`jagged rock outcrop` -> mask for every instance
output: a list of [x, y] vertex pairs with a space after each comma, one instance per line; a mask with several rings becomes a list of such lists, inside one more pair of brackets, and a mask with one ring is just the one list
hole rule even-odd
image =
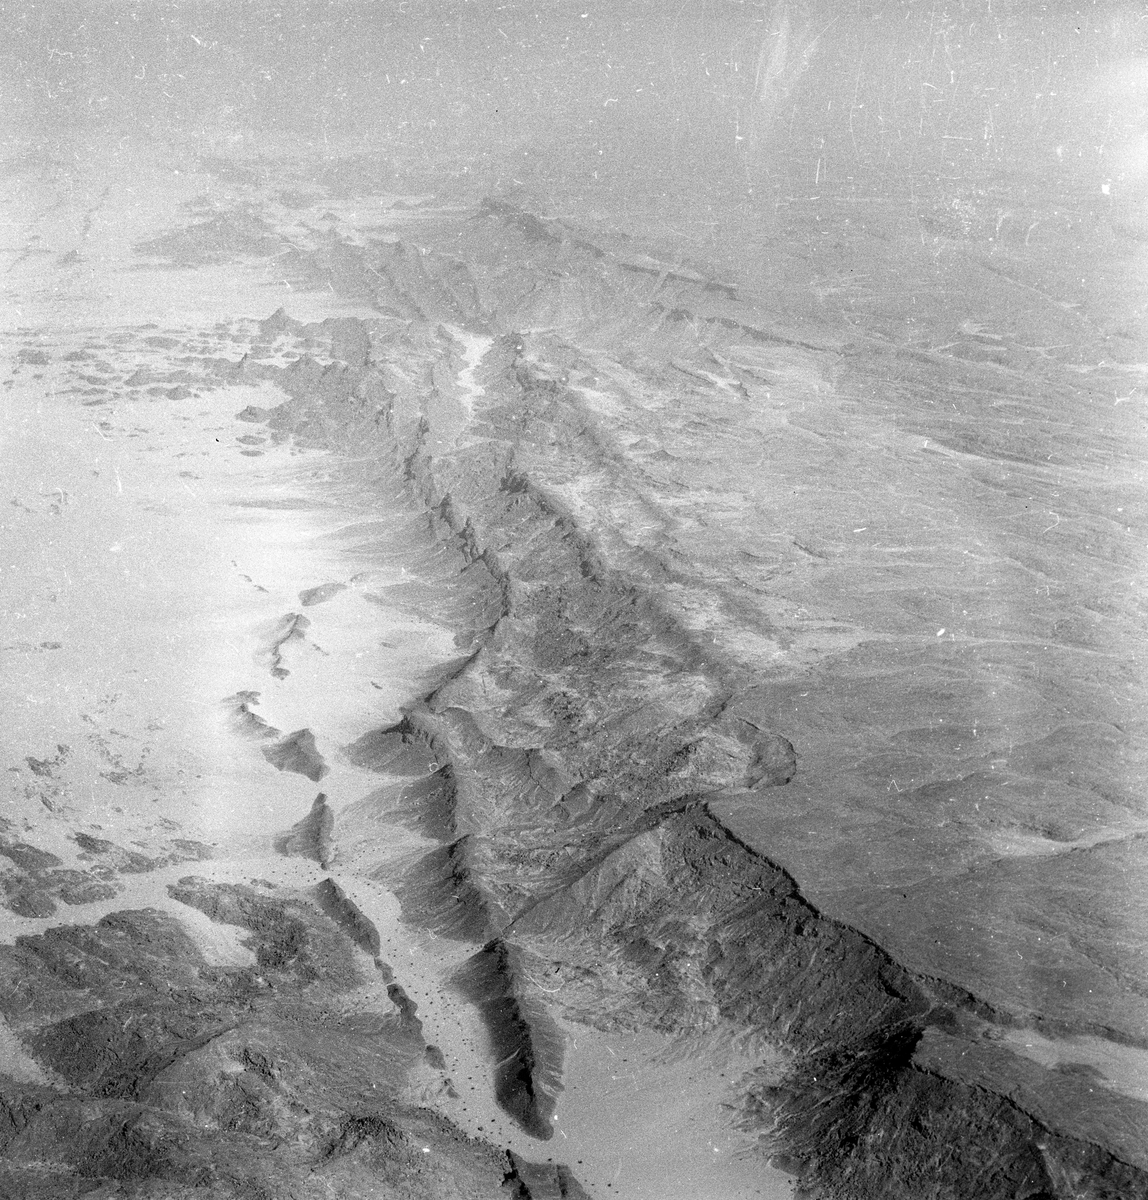
[[562, 1073], [563, 1036], [529, 982], [529, 969], [522, 950], [497, 937], [487, 944], [458, 971], [455, 978], [458, 987], [480, 1010], [489, 1035], [495, 1060], [494, 1085], [497, 1102], [531, 1135], [545, 1141], [552, 1137]]
[[271, 739], [281, 736], [281, 732], [272, 726], [253, 710], [260, 700], [260, 693], [252, 690], [244, 690], [224, 699], [222, 703], [229, 718], [231, 728], [241, 736], [255, 740]]
[[333, 862], [336, 856], [335, 829], [335, 819], [325, 793], [318, 793], [308, 814], [293, 826], [289, 832], [276, 839], [276, 850], [281, 854], [299, 856], [313, 860], [325, 869]]
[[309, 729], [305, 728], [290, 733], [273, 744], [263, 747], [262, 754], [277, 770], [298, 773], [318, 783], [328, 772], [329, 767], [318, 750], [313, 732]]
[[[176, 918], [154, 910], [116, 912], [92, 926], [61, 926], [0, 949], [0, 1012], [45, 1074], [44, 1083], [22, 1082], [0, 1075], [0, 1192], [15, 1197], [77, 1197], [97, 1191], [126, 1196], [211, 1197], [239, 1200], [313, 1196], [315, 1184], [349, 1199], [387, 1194], [417, 1200], [457, 1196], [505, 1198], [507, 1181], [524, 1181], [517, 1195], [533, 1197], [531, 1166], [462, 1133], [441, 1116], [404, 1100], [408, 1072], [427, 1052], [413, 1008], [398, 985], [389, 1005], [369, 1023], [343, 1000], [361, 979], [353, 942], [304, 897], [188, 878], [172, 891], [180, 900], [245, 931], [255, 961], [250, 968], [210, 967]], [[540, 1181], [556, 1168], [538, 1167]]]

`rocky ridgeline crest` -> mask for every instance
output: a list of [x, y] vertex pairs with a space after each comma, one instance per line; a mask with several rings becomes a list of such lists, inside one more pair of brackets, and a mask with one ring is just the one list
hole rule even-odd
[[[785, 1083], [748, 1087], [743, 1120], [810, 1187], [837, 1198], [1148, 1196], [1148, 1162], [1136, 1139], [1109, 1127], [1105, 1146], [1077, 1133], [1074, 1096], [1038, 1114], [1032, 1091], [993, 1090], [961, 1078], [959, 1047], [979, 1045], [986, 1025], [1016, 1021], [946, 982], [913, 975], [860, 933], [819, 913], [784, 870], [741, 842], [716, 818], [706, 799], [784, 785], [799, 766], [793, 746], [756, 724], [739, 691], [743, 672], [660, 602], [659, 589], [673, 580], [669, 564], [603, 530], [594, 536], [560, 495], [581, 478], [614, 495], [632, 484], [612, 467], [597, 421], [581, 395], [563, 383], [580, 339], [657, 349], [658, 326], [676, 322], [674, 346], [683, 358], [680, 317], [573, 304], [556, 287], [511, 292], [541, 253], [558, 259], [587, 253], [554, 223], [490, 206], [480, 217], [485, 235], [507, 241], [506, 261], [524, 258], [523, 272], [470, 277], [456, 257], [365, 250], [363, 261], [378, 308], [403, 323], [373, 325], [366, 364], [298, 365], [277, 377], [292, 399], [268, 417], [278, 434], [337, 447], [373, 445], [399, 469], [461, 568], [481, 563], [498, 608], [470, 658], [394, 727], [372, 736], [381, 763], [423, 747], [440, 776], [406, 788], [408, 813], [443, 842], [398, 887], [406, 916], [463, 941], [483, 943], [459, 981], [480, 1007], [508, 1065], [497, 1081], [500, 1100], [528, 1131], [540, 1136], [562, 1074], [559, 1047], [537, 1017], [552, 1005], [569, 1017], [604, 1025], [637, 1017], [656, 1029], [688, 1031], [724, 1024], [770, 1038], [795, 1056]], [[426, 411], [442, 318], [497, 336], [479, 374], [485, 394], [469, 430], [440, 453]], [[569, 339], [514, 331], [528, 316], [554, 319]], [[545, 1006], [526, 963], [546, 964]], [[1053, 1094], [1064, 1082], [1045, 1070], [1041, 1084]], [[921, 1053], [949, 1039], [951, 1054]]]

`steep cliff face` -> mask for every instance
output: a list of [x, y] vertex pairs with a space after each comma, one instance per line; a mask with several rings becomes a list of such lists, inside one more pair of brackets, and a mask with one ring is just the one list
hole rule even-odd
[[[667, 372], [714, 388], [747, 386], [728, 375], [729, 359], [760, 346], [760, 369], [824, 406], [844, 348], [814, 334], [771, 325], [736, 307], [731, 287], [627, 261], [530, 214], [493, 204], [442, 238], [451, 250], [417, 256], [393, 246], [364, 249], [360, 262], [382, 313], [357, 359], [322, 369], [304, 362], [274, 376], [293, 398], [268, 418], [276, 434], [379, 455], [395, 464], [462, 570], [484, 572], [488, 616], [466, 661], [373, 744], [385, 763], [423, 748], [438, 776], [407, 786], [398, 807], [442, 845], [395, 882], [408, 919], [481, 946], [459, 983], [479, 1005], [503, 1056], [498, 1085], [503, 1104], [531, 1132], [544, 1128], [561, 1075], [561, 1055], [545, 1011], [604, 1027], [645, 1026], [676, 1032], [722, 1027], [765, 1039], [791, 1055], [787, 1076], [745, 1087], [742, 1120], [811, 1187], [830, 1197], [1095, 1197], [1148, 1195], [1144, 1105], [1016, 1057], [1001, 1032], [1042, 1021], [1041, 1003], [1023, 1011], [974, 994], [961, 983], [900, 964], [892, 952], [804, 898], [799, 882], [765, 853], [766, 831], [750, 846], [717, 815], [733, 802], [782, 809], [776, 792], [802, 771], [802, 748], [771, 727], [755, 670], [789, 647], [733, 585], [729, 560], [709, 559], [689, 527], [695, 500], [657, 473], [686, 414], [639, 412]], [[459, 377], [467, 337], [494, 338], [468, 383]], [[1120, 1033], [1085, 1010], [1075, 1027]], [[632, 383], [637, 405], [617, 409], [616, 390]], [[742, 645], [729, 635], [742, 604]], [[697, 503], [712, 516], [712, 489]]]

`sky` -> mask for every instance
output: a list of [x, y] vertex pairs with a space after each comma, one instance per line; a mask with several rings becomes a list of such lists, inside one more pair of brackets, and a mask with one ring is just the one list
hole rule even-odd
[[708, 172], [762, 187], [799, 180], [825, 186], [981, 178], [1002, 172], [1093, 188], [1112, 178], [1148, 177], [1148, 9], [1115, 0], [1067, 3], [1031, 0], [553, 0], [264, 0], [113, 2], [102, 0], [0, 0], [0, 137], [48, 145], [107, 131], [157, 138], [200, 136], [221, 147], [272, 139], [280, 146], [401, 153], [443, 163], [514, 164], [533, 157], [573, 174], [596, 170], [675, 177]]

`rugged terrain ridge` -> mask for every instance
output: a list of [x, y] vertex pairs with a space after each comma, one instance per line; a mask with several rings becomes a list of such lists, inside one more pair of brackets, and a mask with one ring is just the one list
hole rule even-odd
[[[397, 894], [406, 921], [457, 941], [469, 956], [454, 984], [484, 1018], [497, 1058], [492, 1080], [500, 1104], [529, 1135], [545, 1141], [563, 1088], [562, 1021], [681, 1034], [712, 1030], [785, 1056], [785, 1073], [764, 1066], [737, 1081], [738, 1121], [814, 1195], [845, 1197], [1148, 1197], [1145, 1106], [1074, 1074], [1020, 1059], [1000, 1043], [1010, 1028], [1138, 1040], [1126, 1031], [997, 1003], [898, 961], [873, 937], [818, 909], [782, 864], [738, 836], [718, 812], [732, 796], [768, 811], [802, 767], [805, 748], [776, 733], [752, 658], [707, 635], [705, 596], [735, 609], [740, 600], [708, 569], [704, 540], [688, 555], [674, 542], [691, 509], [688, 488], [668, 503], [654, 471], [672, 453], [616, 427], [600, 388], [683, 379], [745, 397], [764, 379], [820, 397], [858, 345], [770, 317], [700, 265], [654, 263], [622, 240], [602, 244], [566, 223], [496, 200], [396, 241], [349, 242], [332, 233], [307, 252], [238, 222], [246, 253], [278, 256], [297, 283], [331, 289], [379, 314], [303, 325], [280, 311], [262, 323], [247, 355], [206, 364], [219, 383], [273, 381], [292, 398], [276, 409], [251, 406], [239, 418], [369, 467], [391, 495], [398, 481], [456, 568], [459, 656], [405, 710], [341, 751], [356, 766], [411, 780], [384, 800], [319, 797], [276, 847], [336, 872], [345, 838], [380, 883]], [[210, 967], [176, 921], [156, 911], [115, 912], [90, 927], [59, 927], [4, 949], [1, 1012], [46, 1074], [43, 1083], [5, 1083], [0, 1140], [9, 1185], [20, 1195], [78, 1195], [102, 1186], [135, 1196], [369, 1194], [381, 1177], [397, 1196], [580, 1194], [568, 1167], [533, 1164], [463, 1134], [401, 1090], [413, 1068], [443, 1069], [401, 980], [380, 955], [379, 932], [334, 876], [299, 892], [183, 877], [168, 894], [243, 935], [251, 968]], [[307, 728], [283, 735], [255, 714], [259, 694], [241, 691], [224, 702], [236, 731], [258, 742], [269, 765], [319, 782], [330, 771]], [[5, 855], [24, 872], [11, 908], [44, 917], [68, 886], [52, 857], [5, 836]], [[215, 217], [199, 230], [143, 248], [173, 262], [232, 253], [237, 229]], [[420, 854], [371, 863], [367, 844], [373, 805], [427, 840]], [[292, 610], [270, 634], [263, 656], [274, 679], [311, 620]], [[942, 446], [1020, 463], [1013, 442], [989, 433], [942, 438]], [[300, 336], [330, 352], [276, 366], [263, 352]], [[746, 647], [783, 636], [746, 611]], [[298, 594], [305, 610], [334, 595], [327, 583]], [[127, 861], [125, 852], [90, 837], [83, 851]], [[363, 1011], [362, 998], [382, 978], [386, 1001]]]
[[[830, 1196], [1148, 1196], [1148, 1167], [1133, 1116], [1128, 1135], [1083, 1113], [1072, 1130], [1031, 1097], [1073, 1088], [1071, 1081], [1044, 1070], [1036, 1087], [1000, 1090], [971, 1084], [945, 1068], [970, 1046], [992, 1055], [991, 1029], [1040, 1015], [997, 1011], [961, 989], [905, 970], [868, 938], [815, 910], [786, 872], [743, 844], [714, 817], [706, 798], [786, 782], [795, 770], [794, 748], [740, 714], [737, 666], [724, 662], [657, 599], [669, 568], [626, 540], [623, 531], [588, 529], [544, 482], [548, 471], [617, 490], [631, 485], [603, 468], [603, 427], [564, 377], [603, 321], [647, 324], [647, 354], [663, 321], [681, 322], [682, 314], [574, 312], [558, 279], [540, 295], [513, 296], [496, 271], [478, 278], [453, 256], [368, 247], [363, 253], [376, 306], [410, 323], [365, 325], [370, 350], [327, 369], [301, 362], [275, 377], [293, 398], [268, 418], [279, 433], [344, 448], [369, 442], [404, 471], [412, 492], [463, 564], [483, 564], [500, 608], [476, 652], [381, 739], [427, 746], [440, 772], [434, 823], [444, 844], [401, 885], [406, 913], [453, 937], [485, 941], [468, 974], [513, 1072], [499, 1083], [503, 1103], [532, 1132], [541, 1132], [562, 1066], [555, 1041], [523, 1013], [545, 1010], [536, 979], [546, 977], [546, 1003], [578, 1019], [606, 1024], [638, 1019], [663, 1030], [686, 1031], [725, 1022], [786, 1047], [794, 1057], [785, 1082], [746, 1089], [744, 1120], [799, 1169], [804, 1184]], [[444, 320], [497, 337], [478, 374], [484, 392], [463, 435], [443, 452], [436, 448], [434, 358], [443, 351]], [[489, 206], [480, 219], [498, 219], [526, 240], [573, 253], [561, 232], [527, 214]], [[527, 313], [546, 322], [557, 313], [579, 348], [546, 330], [522, 333]], [[421, 380], [400, 377], [390, 361], [410, 362], [412, 341], [428, 361]]]

